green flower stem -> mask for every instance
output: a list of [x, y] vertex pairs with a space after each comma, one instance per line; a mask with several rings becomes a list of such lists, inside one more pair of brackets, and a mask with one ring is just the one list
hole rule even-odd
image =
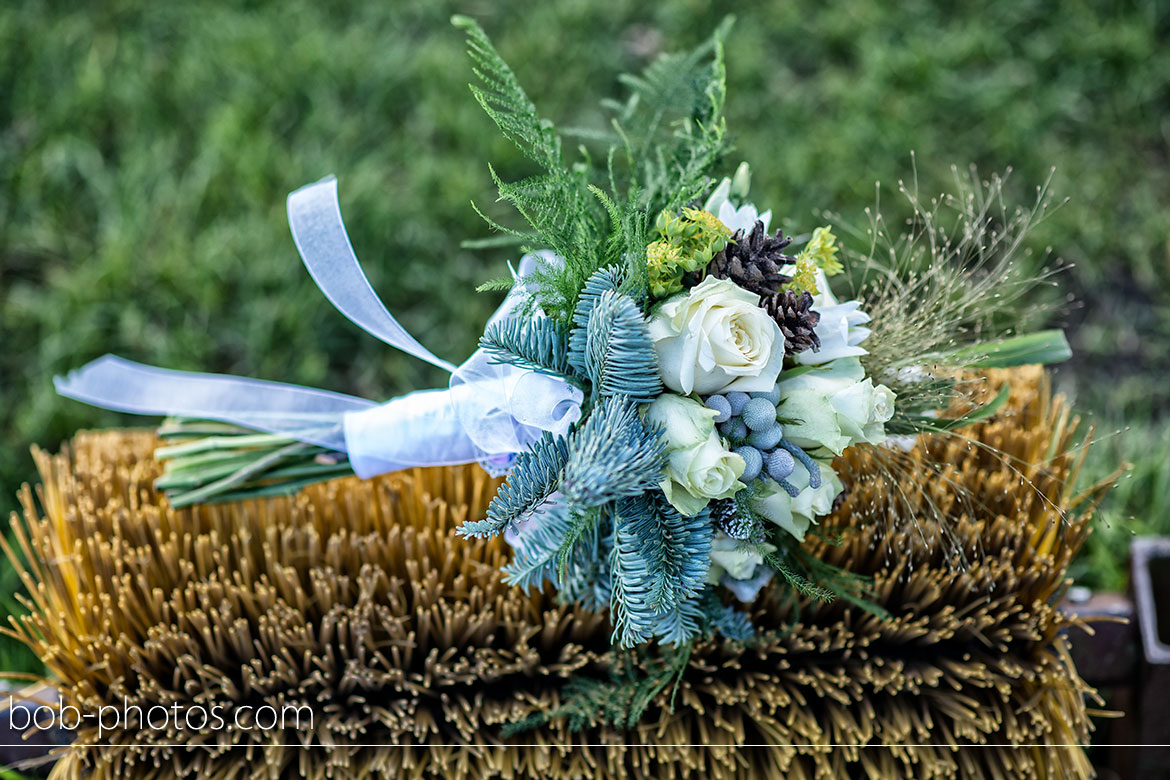
[[211, 436], [198, 439], [188, 443], [158, 448], [155, 452], [156, 459], [165, 460], [213, 451], [268, 448], [296, 443], [294, 438], [276, 434], [249, 434], [247, 435]]
[[290, 494], [309, 484], [352, 474], [352, 469], [345, 455], [281, 435], [259, 433], [237, 426], [212, 421], [179, 419], [167, 421], [158, 431], [159, 438], [176, 443], [158, 448], [154, 457], [165, 464], [165, 473], [156, 480], [155, 488], [166, 492], [174, 507]]
[[198, 489], [170, 497], [172, 505], [176, 508], [196, 503], [206, 503], [208, 499], [226, 492], [230, 489], [244, 485], [252, 479], [292, 456], [302, 455], [313, 449], [314, 445], [296, 442], [263, 455], [227, 476], [209, 483]]

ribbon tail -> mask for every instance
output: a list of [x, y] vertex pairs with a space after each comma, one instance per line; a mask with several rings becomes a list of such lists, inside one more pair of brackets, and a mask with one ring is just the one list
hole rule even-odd
[[436, 356], [413, 337], [388, 311], [371, 286], [355, 254], [344, 226], [338, 200], [336, 179], [331, 176], [294, 191], [288, 196], [287, 211], [292, 236], [306, 268], [322, 292], [339, 311], [364, 330], [390, 345], [449, 372], [456, 370], [454, 365]]
[[214, 374], [161, 369], [106, 355], [63, 377], [54, 377], [54, 384], [59, 394], [91, 405], [133, 414], [211, 419], [269, 433], [279, 434], [337, 451], [346, 451], [343, 423], [346, 414], [376, 407], [374, 402], [348, 395], [283, 383]]

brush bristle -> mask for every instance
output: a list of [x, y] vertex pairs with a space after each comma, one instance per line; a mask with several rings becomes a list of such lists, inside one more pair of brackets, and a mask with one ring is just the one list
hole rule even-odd
[[[890, 451], [855, 447], [838, 466], [849, 477], [846, 497], [823, 530], [845, 536], [843, 545], [808, 542], [817, 557], [873, 579], [874, 601], [893, 616], [886, 620], [844, 602], [795, 604], [768, 591], [753, 607], [762, 636], [751, 644], [697, 644], [670, 706], [671, 687], [661, 692], [635, 730], [570, 732], [564, 719], [505, 740], [501, 727], [563, 704], [562, 684], [575, 674], [601, 679], [615, 662], [604, 617], [505, 585], [498, 570], [509, 554], [502, 540], [462, 540], [453, 531], [464, 519], [482, 516], [497, 484], [475, 467], [416, 470], [365, 481], [345, 479], [311, 487], [290, 498], [174, 510], [150, 486], [157, 474], [151, 433], [84, 433], [56, 457], [37, 452], [43, 488], [23, 491], [24, 517], [13, 522], [32, 603], [15, 633], [39, 654], [67, 701], [87, 713], [108, 705], [306, 705], [314, 712], [312, 732], [212, 732], [82, 727], [53, 770], [53, 778], [133, 778], [424, 777], [756, 778], [871, 777], [1088, 777], [1086, 687], [1071, 663], [1063, 633], [1077, 622], [1057, 609], [1067, 565], [1086, 535], [1090, 508], [1104, 486], [1077, 498], [1070, 489], [1080, 457], [1074, 422], [1038, 370], [1013, 374], [1010, 412], [967, 431], [998, 454], [953, 436], [929, 439], [889, 468]], [[884, 514], [907, 493], [945, 509], [949, 532], [968, 558], [958, 567], [928, 529], [886, 522]], [[1042, 747], [950, 747], [948, 743]], [[961, 484], [967, 499], [949, 500]]]

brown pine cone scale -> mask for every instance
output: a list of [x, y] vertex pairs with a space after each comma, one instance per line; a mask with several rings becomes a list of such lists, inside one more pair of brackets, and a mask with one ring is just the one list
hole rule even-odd
[[707, 266], [708, 274], [733, 281], [737, 285], [762, 296], [775, 295], [792, 278], [780, 272], [782, 267], [795, 262], [794, 258], [784, 255], [783, 250], [791, 243], [791, 239], [786, 237], [778, 230], [774, 236], [766, 235], [762, 221], [757, 220], [751, 231], [746, 236], [742, 229], [736, 232], [727, 246], [716, 255]]
[[812, 295], [806, 290], [799, 294], [790, 290], [779, 292], [764, 299], [761, 305], [777, 323], [785, 339], [785, 353], [789, 356], [811, 349], [818, 351], [820, 347], [820, 341], [814, 329], [819, 324], [820, 314], [810, 308], [813, 302]]

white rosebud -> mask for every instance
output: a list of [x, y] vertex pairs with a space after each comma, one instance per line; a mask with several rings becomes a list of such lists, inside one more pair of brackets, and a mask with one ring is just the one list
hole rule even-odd
[[895, 393], [888, 387], [884, 385], [876, 385], [871, 400], [871, 409], [868, 423], [885, 423], [893, 417], [894, 409]]
[[669, 502], [684, 515], [693, 516], [702, 511], [712, 499], [729, 498], [746, 486], [739, 479], [747, 465], [741, 456], [727, 451], [717, 434], [713, 432], [705, 442], [696, 446], [668, 452], [666, 475], [661, 487]]
[[663, 382], [668, 388], [685, 395], [696, 393], [707, 395], [726, 391], [765, 392], [772, 389], [781, 370], [784, 357], [784, 339], [776, 322], [759, 307], [759, 297], [728, 280], [708, 277], [697, 286], [666, 301], [649, 323], [649, 332], [654, 341]]
[[770, 553], [775, 550], [774, 546], [765, 544], [758, 546], [734, 539], [721, 531], [716, 531], [712, 539], [710, 556], [712, 564], [708, 572], [709, 581], [718, 582], [724, 573], [736, 580], [745, 580], [752, 577], [757, 567], [763, 564], [764, 560], [759, 548], [767, 549]]
[[666, 441], [666, 475], [660, 486], [668, 501], [684, 515], [692, 516], [702, 511], [710, 500], [729, 497], [745, 487], [739, 479], [747, 465], [741, 456], [728, 451], [715, 429], [713, 419], [719, 413], [689, 398], [667, 393], [646, 406], [643, 413], [647, 422], [659, 426]]
[[884, 385], [874, 386], [872, 379], [866, 377], [858, 359], [854, 357], [837, 360], [824, 368], [782, 380], [779, 384], [782, 399], [778, 413], [781, 418], [791, 420], [784, 428], [786, 438], [806, 450], [824, 447], [837, 455], [856, 442], [880, 443], [885, 437], [883, 425], [893, 415], [894, 393]]
[[816, 523], [816, 519], [829, 513], [835, 499], [843, 489], [843, 483], [827, 462], [818, 462], [822, 478], [821, 486], [815, 489], [809, 488], [809, 471], [798, 461], [786, 481], [801, 490], [796, 498], [792, 498], [784, 489], [773, 483], [767, 481], [753, 500], [753, 508], [761, 515], [790, 533], [799, 541], [803, 541], [810, 525]]
[[665, 392], [643, 408], [644, 419], [650, 424], [659, 426], [663, 430], [669, 449], [681, 449], [695, 446], [706, 441], [714, 429], [714, 418], [718, 416], [718, 412], [687, 397]]

